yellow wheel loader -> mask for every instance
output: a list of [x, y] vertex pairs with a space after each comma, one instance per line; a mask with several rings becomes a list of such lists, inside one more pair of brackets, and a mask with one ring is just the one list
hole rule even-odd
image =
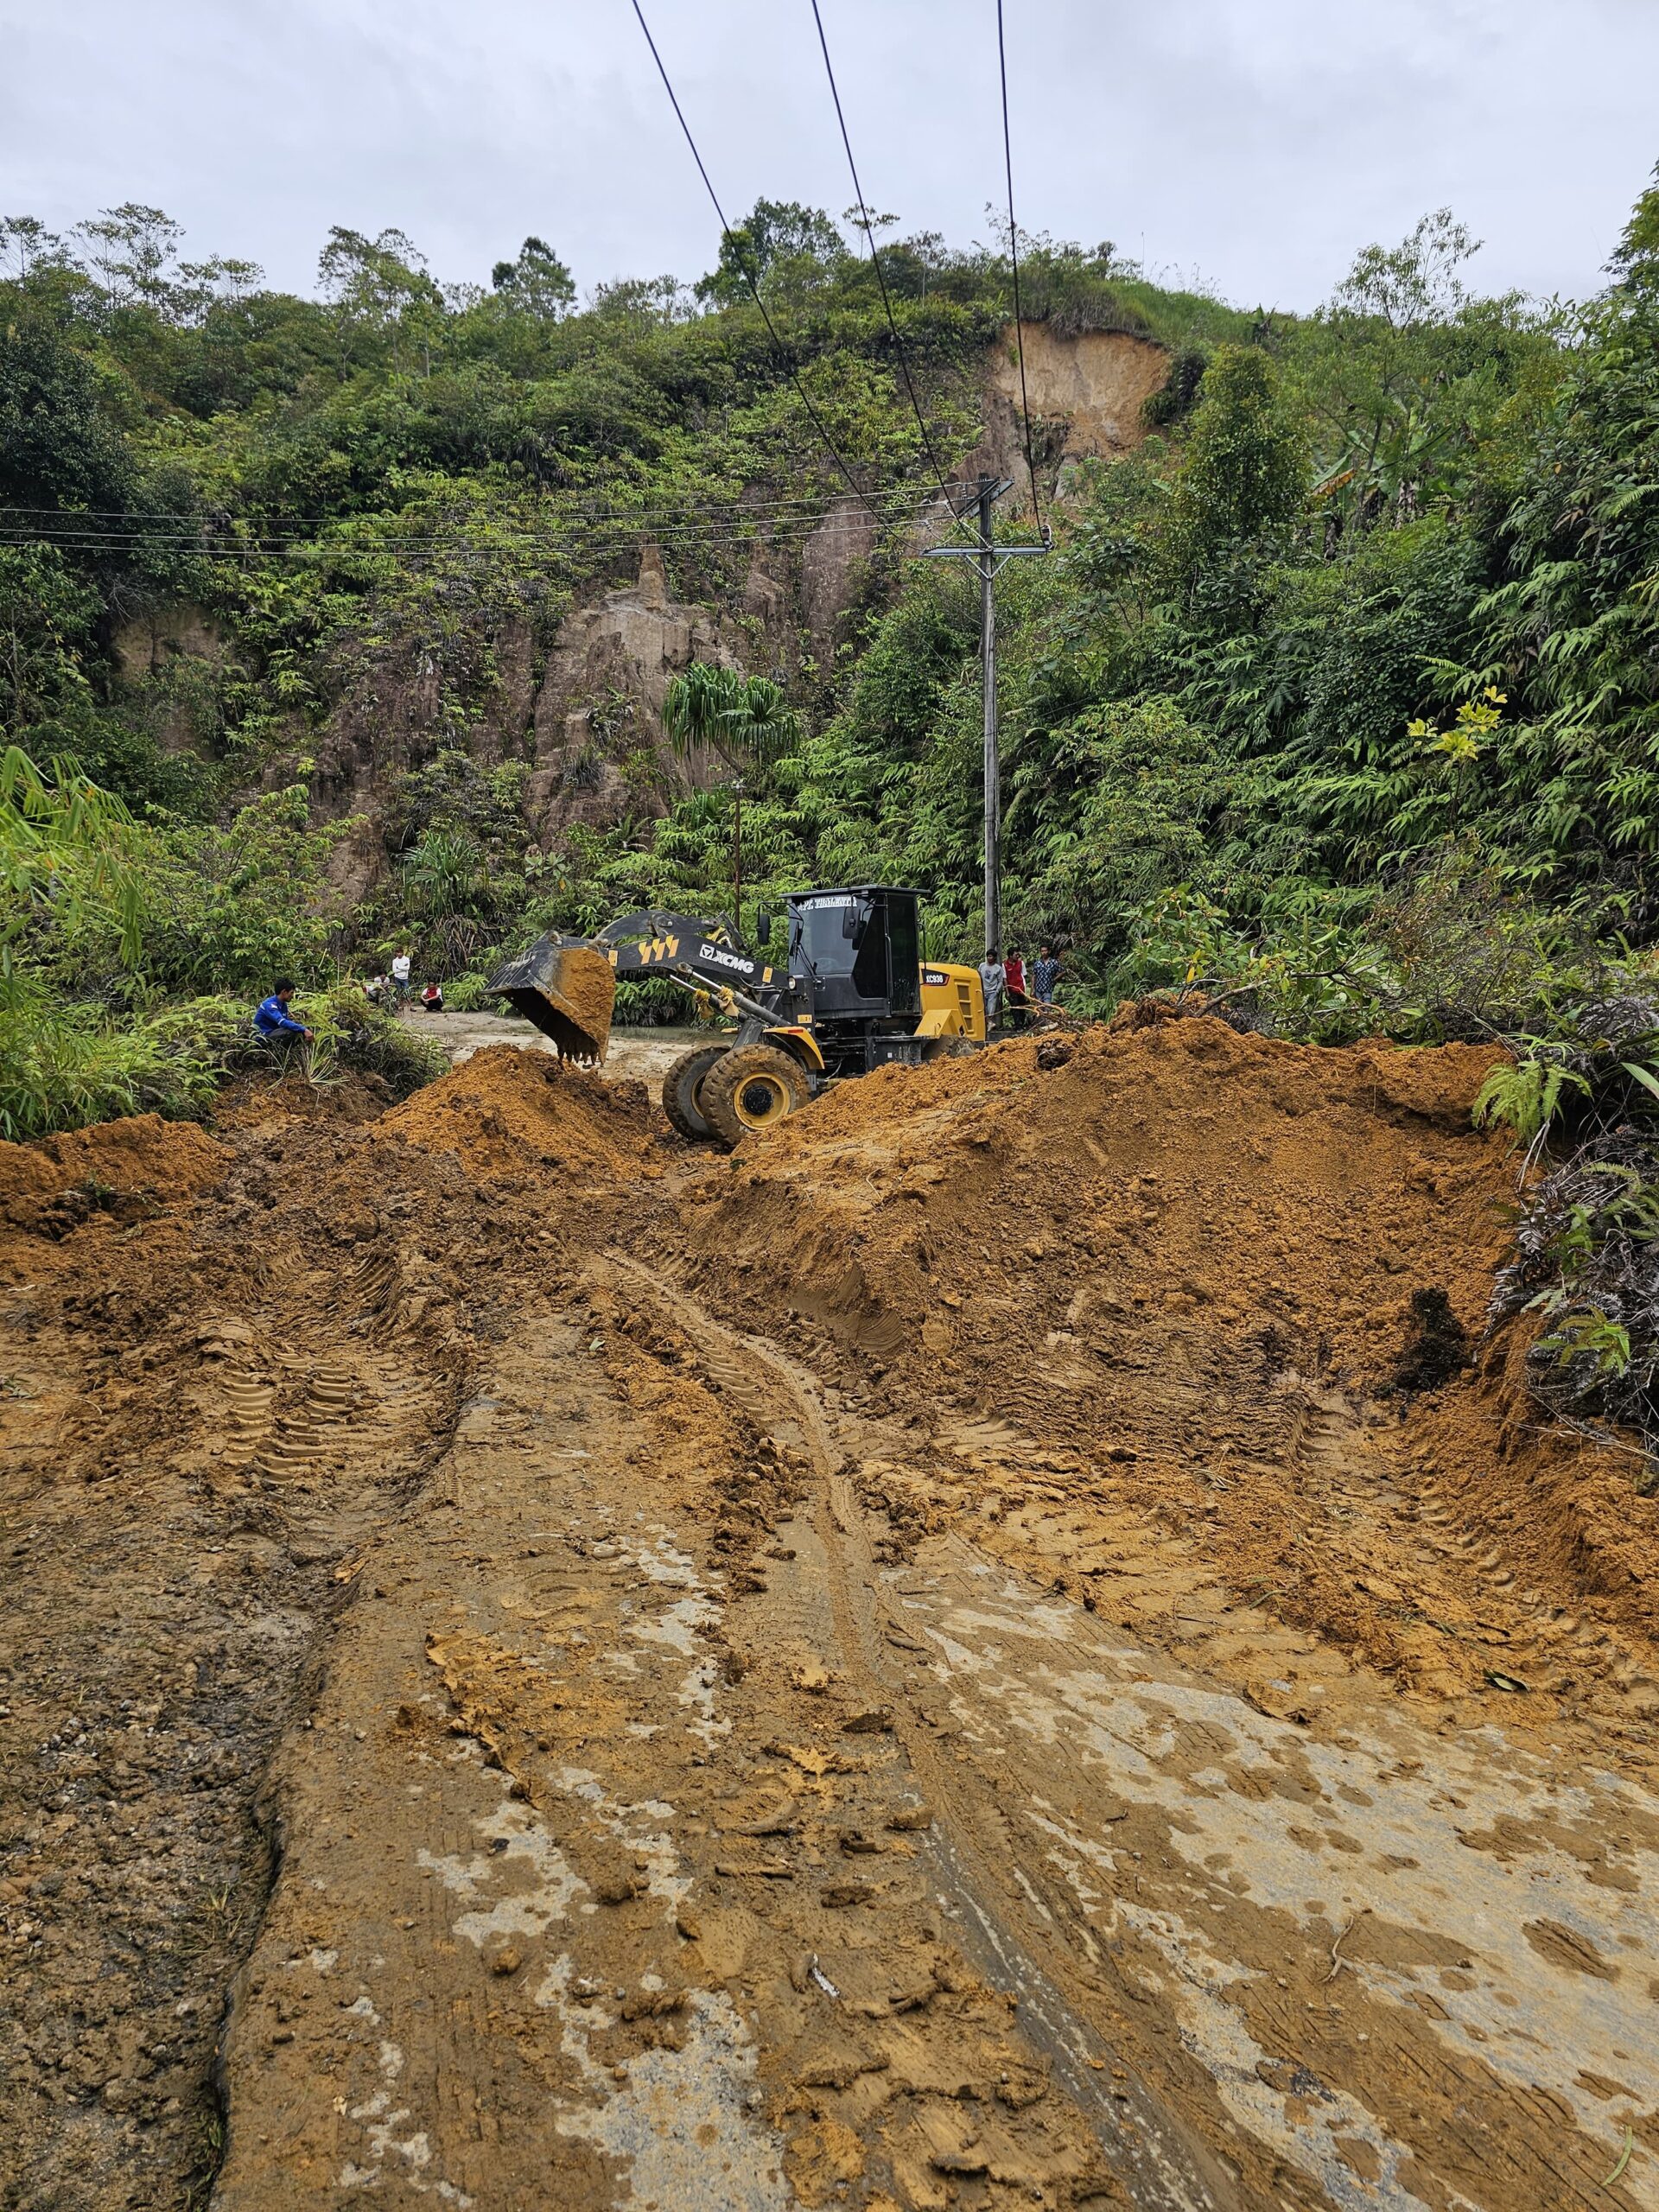
[[[985, 1043], [983, 986], [976, 969], [924, 962], [920, 956], [920, 895], [912, 889], [868, 886], [808, 891], [785, 899], [788, 955], [779, 966], [746, 950], [725, 923], [654, 910], [623, 917], [589, 939], [549, 934], [499, 970], [489, 987], [552, 1039], [563, 1056], [595, 1064], [605, 1058], [617, 980], [671, 980], [735, 1023], [734, 1030], [683, 1055], [664, 1078], [661, 1100], [671, 1123], [689, 1140], [735, 1145], [745, 1134], [773, 1127], [829, 1084], [892, 1061], [912, 1063]], [[760, 916], [759, 935], [770, 938], [771, 918]]]

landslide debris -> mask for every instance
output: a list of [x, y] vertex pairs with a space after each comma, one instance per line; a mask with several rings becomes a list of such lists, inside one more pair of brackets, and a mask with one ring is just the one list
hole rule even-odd
[[58, 1135], [29, 1146], [0, 1142], [0, 1228], [62, 1235], [96, 1210], [122, 1211], [130, 1217], [199, 1195], [221, 1183], [232, 1163], [232, 1154], [194, 1123], [170, 1122], [151, 1113]]
[[[1084, 1608], [1092, 1639], [1156, 1703], [1197, 1681], [1312, 1744], [1378, 1723], [1373, 1666], [1433, 1705], [1437, 1728], [1541, 1728], [1562, 1769], [1654, 1760], [1654, 1507], [1616, 1463], [1537, 1430], [1519, 1331], [1484, 1336], [1491, 1274], [1510, 1234], [1512, 1166], [1467, 1120], [1487, 1052], [1302, 1051], [1211, 1021], [1130, 1020], [846, 1085], [712, 1170], [671, 1140], [642, 1089], [499, 1047], [390, 1111], [368, 1087], [251, 1086], [207, 1130], [140, 1121], [0, 1153], [0, 1499], [10, 1592], [0, 1652], [0, 2126], [41, 2203], [171, 2206], [212, 2179], [222, 2122], [210, 2087], [228, 1993], [250, 1955], [227, 2077], [242, 2087], [244, 2175], [267, 2171], [258, 2126], [286, 2096], [327, 2150], [340, 2010], [325, 1960], [407, 1977], [412, 2027], [443, 2011], [436, 2072], [545, 2127], [547, 2084], [532, 2066], [510, 2096], [481, 2054], [515, 2003], [526, 2047], [566, 2029], [603, 2081], [706, 2050], [705, 2012], [669, 2005], [692, 1972], [757, 2035], [759, 2077], [799, 2195], [830, 2202], [881, 2087], [913, 2202], [976, 2180], [983, 2159], [1098, 2199], [1065, 2100], [1033, 2106], [1029, 2140], [992, 2144], [1022, 2063], [990, 1965], [962, 1981], [926, 1879], [904, 1879], [925, 1802], [995, 1870], [1049, 1866], [1004, 1824], [1026, 1803], [1050, 1824], [1089, 1792], [1038, 1757], [1008, 1803], [968, 1754], [950, 1668], [924, 1635], [931, 1605], [1027, 1605], [1051, 1681]], [[467, 1885], [549, 1875], [564, 1847], [600, 1910], [583, 1933], [622, 2009], [603, 2025], [575, 1984], [554, 2009], [513, 1890], [498, 1928]], [[458, 1845], [425, 1797], [429, 1759], [489, 1849], [454, 1858], [456, 1944], [436, 2008], [415, 1843], [398, 1862], [410, 1909], [385, 1927], [386, 1806], [446, 1870]], [[1331, 1910], [1262, 2048], [1294, 2051], [1343, 1959], [1385, 1937]], [[883, 1671], [865, 1679], [825, 1566], [868, 1522]], [[1128, 1912], [1167, 1866], [1149, 1806], [1103, 1812]], [[671, 1802], [687, 1812], [671, 1896], [653, 1826]], [[304, 1821], [273, 1909], [271, 1821]], [[857, 2039], [820, 2048], [817, 2005], [847, 2004]], [[351, 2031], [372, 2073], [386, 2047], [354, 1998]], [[937, 2130], [965, 2107], [981, 2089], [980, 2141]], [[1247, 1821], [1263, 1781], [1238, 1774], [1226, 1803]], [[1215, 1741], [1198, 1730], [1185, 1750], [1212, 1790]], [[1349, 2055], [1356, 2080], [1382, 2045], [1368, 2026]], [[472, 2151], [485, 2190], [503, 2167], [482, 2138]], [[385, 1638], [403, 1623], [395, 1695]]]
[[488, 1052], [390, 1115], [369, 1086], [251, 1085], [227, 1104], [214, 1133], [145, 1116], [0, 1152], [0, 1526], [8, 1594], [0, 1649], [0, 2175], [29, 2177], [22, 2202], [92, 2208], [177, 2205], [213, 2172], [219, 2136], [211, 2068], [229, 1985], [260, 1923], [272, 1854], [257, 1799], [274, 1747], [304, 1717], [332, 1625], [354, 1596], [370, 1546], [423, 1494], [485, 1353], [522, 1313], [569, 1287], [588, 1241], [615, 1234], [636, 1202], [652, 1141], [639, 1097], [605, 1090], [536, 1053]]
[[495, 1044], [479, 1052], [440, 1083], [417, 1093], [379, 1120], [376, 1134], [430, 1152], [452, 1153], [469, 1174], [510, 1177], [537, 1168], [584, 1173], [624, 1192], [656, 1152], [647, 1087], [636, 1080], [607, 1081], [541, 1052]]
[[[1659, 1510], [1573, 1437], [1541, 1436], [1513, 1332], [1482, 1343], [1493, 1280], [1512, 1234], [1513, 1166], [1502, 1144], [1470, 1128], [1471, 1102], [1496, 1055], [1492, 1048], [1303, 1047], [1236, 1032], [1216, 1018], [1158, 1019], [1141, 1007], [1074, 1037], [1022, 1039], [912, 1071], [892, 1066], [836, 1090], [688, 1190], [677, 1230], [702, 1292], [752, 1329], [785, 1334], [893, 1438], [869, 1476], [901, 1543], [957, 1515], [1095, 1605], [1118, 1605], [1128, 1559], [1171, 1548], [1232, 1601], [1248, 1599], [1423, 1688], [1476, 1687], [1519, 1650], [1547, 1681], [1577, 1682], [1583, 1653], [1554, 1651], [1551, 1615], [1577, 1619], [1584, 1606], [1649, 1645], [1659, 1623]], [[1481, 1619], [1513, 1603], [1523, 1617], [1489, 1635]]]

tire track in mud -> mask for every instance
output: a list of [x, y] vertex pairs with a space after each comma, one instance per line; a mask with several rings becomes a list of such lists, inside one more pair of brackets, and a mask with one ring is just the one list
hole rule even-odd
[[[1149, 2189], [1211, 2187], [1203, 2202], [1308, 2202], [1401, 2212], [1450, 2200], [1516, 2212], [1597, 2202], [1654, 2203], [1653, 2112], [1659, 2091], [1639, 1964], [1659, 1938], [1643, 1897], [1659, 1864], [1659, 1808], [1637, 1777], [1577, 1769], [1486, 1726], [1446, 1740], [1424, 1732], [1402, 1699], [1344, 1667], [1342, 1695], [1319, 1726], [1274, 1716], [1271, 1683], [1245, 1693], [1123, 1639], [1076, 1607], [1047, 1596], [957, 1535], [925, 1542], [914, 1567], [880, 1564], [842, 1449], [812, 1382], [766, 1341], [730, 1330], [618, 1254], [630, 1281], [678, 1312], [709, 1372], [762, 1424], [781, 1422], [806, 1443], [818, 1481], [811, 1516], [823, 1589], [816, 1630], [865, 1695], [892, 1700], [908, 1761], [937, 1811], [932, 1871], [954, 1907], [952, 1932], [988, 1977], [1020, 1992], [1020, 2023], [1082, 2112], [1097, 2111], [1100, 2093], [1076, 2062], [1113, 2033], [1136, 2117], [1183, 2112], [1178, 2148], [1208, 2139], [1186, 2168], [1122, 2171], [1135, 2202], [1179, 2202]], [[1123, 1793], [1116, 1808], [1071, 1777], [1101, 1767]], [[1245, 1633], [1287, 1642], [1285, 1631], [1244, 1607]], [[1627, 2125], [1634, 2153], [1609, 2187]]]
[[[1039, 2052], [1087, 2121], [1106, 2160], [1143, 2212], [1217, 2212], [1238, 2202], [1236, 2182], [1135, 2074], [1125, 2058], [1035, 1956], [1027, 1909], [976, 1837], [976, 1821], [946, 1762], [918, 1723], [896, 1731], [936, 1817], [926, 1835], [934, 1878], [963, 1952], [988, 1979], [1018, 1999], [1020, 2033]], [[880, 1656], [884, 1640], [909, 1641], [880, 1602], [868, 1526], [812, 1384], [787, 1357], [760, 1338], [730, 1329], [698, 1306], [693, 1332], [704, 1366], [760, 1427], [802, 1439], [820, 1481], [810, 1510], [824, 1562], [832, 1646], [856, 1690], [877, 1710], [892, 1700], [901, 1710], [911, 1702], [906, 1683], [891, 1678]], [[604, 1257], [634, 1287], [684, 1323], [685, 1293], [668, 1290], [649, 1268], [614, 1249]], [[810, 1596], [798, 1590], [793, 1601], [803, 1614], [813, 1610]]]

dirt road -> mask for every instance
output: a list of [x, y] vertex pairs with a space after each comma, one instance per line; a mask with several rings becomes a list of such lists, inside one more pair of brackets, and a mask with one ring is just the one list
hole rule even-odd
[[[448, 1013], [435, 1015], [410, 1012], [404, 1017], [417, 1032], [435, 1036], [457, 1066], [489, 1045], [502, 1044], [553, 1053], [554, 1046], [522, 1019], [490, 1013]], [[607, 1080], [637, 1079], [654, 1086], [672, 1062], [694, 1044], [708, 1041], [709, 1029], [695, 1027], [616, 1027], [611, 1034], [603, 1074]]]
[[[7, 2205], [452, 2203], [481, 2208], [901, 2206], [1602, 2208], [1658, 2202], [1653, 1507], [1593, 1456], [1531, 1435], [1501, 1346], [1469, 1365], [1508, 1168], [1462, 1116], [1471, 1067], [1235, 1046], [1187, 1026], [1039, 1062], [1026, 1044], [929, 1083], [874, 1079], [730, 1164], [686, 1153], [652, 1117], [643, 1091], [493, 1052], [397, 1110], [266, 1097], [207, 1137], [157, 1128], [0, 1163], [9, 1231], [0, 1473], [22, 1560], [10, 1611], [1, 1899], [8, 1933]], [[1441, 1256], [1434, 1383], [1398, 1387], [1431, 1255]], [[1102, 1155], [1080, 1175], [1065, 1131]], [[88, 1179], [107, 1197], [70, 1226]]]

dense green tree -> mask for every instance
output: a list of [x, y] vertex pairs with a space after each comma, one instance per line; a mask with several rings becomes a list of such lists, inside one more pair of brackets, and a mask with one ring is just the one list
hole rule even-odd
[[1217, 350], [1204, 376], [1198, 404], [1170, 505], [1166, 545], [1170, 574], [1189, 594], [1242, 550], [1281, 551], [1301, 508], [1307, 487], [1307, 451], [1302, 429], [1280, 402], [1276, 373], [1268, 354], [1258, 349], [1228, 345]]
[[0, 324], [0, 507], [42, 519], [57, 509], [81, 512], [97, 520], [121, 512], [132, 494], [136, 473], [93, 359], [41, 314], [25, 312]]
[[798, 202], [772, 200], [762, 196], [736, 228], [723, 236], [716, 270], [697, 283], [697, 296], [721, 307], [736, 306], [749, 298], [751, 285], [762, 293], [786, 294], [816, 286], [849, 257], [845, 240], [829, 214]]
[[545, 242], [532, 235], [524, 240], [515, 260], [498, 262], [492, 271], [492, 286], [519, 310], [542, 321], [556, 320], [569, 310], [575, 298], [575, 285], [568, 267]]

